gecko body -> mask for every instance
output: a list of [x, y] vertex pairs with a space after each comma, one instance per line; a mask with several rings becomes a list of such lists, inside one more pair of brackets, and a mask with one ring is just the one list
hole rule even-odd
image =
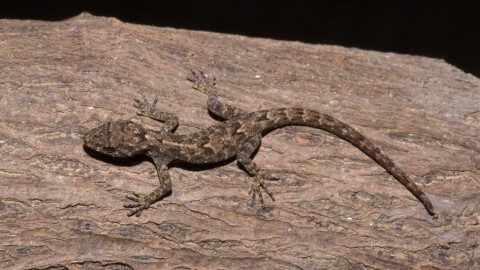
[[136, 99], [136, 106], [139, 110], [139, 114], [165, 123], [160, 131], [149, 130], [136, 123], [124, 120], [109, 122], [91, 130], [84, 137], [84, 146], [107, 155], [118, 157], [129, 157], [141, 154], [151, 157], [156, 167], [160, 185], [148, 195], [135, 193], [126, 197], [134, 202], [123, 206], [132, 209], [128, 216], [134, 215], [138, 216], [153, 203], [159, 200], [172, 190], [172, 186], [167, 166], [175, 162], [181, 162], [195, 164], [204, 164], [220, 162], [235, 157], [253, 179], [249, 193], [254, 201], [257, 195], [263, 207], [264, 205], [262, 190], [274, 201], [273, 195], [264, 183], [264, 179], [273, 180], [279, 178], [261, 169], [252, 161], [251, 156], [259, 146], [263, 135], [270, 130], [290, 125], [307, 126], [328, 131], [348, 141], [369, 156], [384, 168], [408, 189], [415, 196], [421, 201], [426, 209], [433, 217], [438, 217], [431, 202], [424, 192], [396, 165], [383, 152], [364, 136], [353, 128], [331, 116], [314, 111], [300, 108], [285, 108], [265, 110], [247, 113], [235, 107], [219, 102], [216, 92], [216, 81], [208, 79], [203, 72], [192, 72], [194, 88], [208, 95], [207, 105], [210, 112], [223, 119], [224, 121], [196, 132], [184, 135], [175, 134], [173, 130], [179, 125], [176, 115], [155, 110], [157, 99], [150, 105], [143, 95], [143, 100]]

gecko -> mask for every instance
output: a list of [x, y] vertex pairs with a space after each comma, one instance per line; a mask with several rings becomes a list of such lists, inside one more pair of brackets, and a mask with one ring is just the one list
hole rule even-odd
[[274, 129], [286, 126], [305, 126], [325, 130], [349, 142], [374, 160], [401, 183], [418, 199], [433, 218], [437, 218], [438, 214], [427, 195], [381, 150], [362, 134], [352, 127], [329, 115], [315, 111], [301, 108], [283, 108], [246, 112], [236, 107], [219, 101], [217, 93], [216, 78], [210, 78], [202, 71], [192, 71], [192, 75], [186, 78], [193, 83], [192, 88], [207, 95], [207, 107], [210, 112], [221, 119], [219, 123], [189, 134], [178, 134], [174, 132], [179, 124], [176, 114], [156, 110], [157, 97], [149, 104], [144, 94], [140, 94], [143, 99], [135, 98], [134, 106], [138, 109], [138, 115], [156, 120], [163, 124], [159, 130], [151, 130], [131, 121], [121, 120], [106, 123], [86, 132], [83, 140], [85, 147], [112, 157], [125, 158], [142, 154], [151, 158], [155, 166], [159, 181], [158, 187], [148, 194], [136, 193], [125, 196], [133, 202], [122, 205], [129, 210], [128, 216], [139, 216], [154, 203], [160, 200], [172, 191], [172, 184], [168, 170], [171, 164], [180, 162], [194, 164], [205, 164], [216, 163], [235, 158], [252, 179], [248, 194], [252, 196], [252, 206], [257, 196], [262, 207], [265, 207], [262, 190], [275, 202], [273, 194], [263, 180], [278, 180], [278, 177], [259, 167], [251, 157], [259, 147], [264, 134]]

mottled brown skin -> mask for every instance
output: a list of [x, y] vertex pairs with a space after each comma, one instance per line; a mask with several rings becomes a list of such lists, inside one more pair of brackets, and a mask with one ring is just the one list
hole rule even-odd
[[156, 167], [160, 183], [159, 187], [147, 195], [134, 193], [135, 196], [126, 196], [135, 203], [123, 205], [133, 209], [127, 216], [139, 215], [153, 203], [159, 200], [173, 189], [168, 171], [168, 165], [174, 162], [184, 162], [194, 164], [203, 164], [219, 162], [230, 158], [235, 157], [253, 179], [250, 191], [254, 203], [257, 194], [263, 207], [264, 205], [261, 188], [274, 200], [273, 196], [264, 183], [264, 179], [272, 180], [277, 178], [260, 169], [252, 160], [251, 156], [259, 146], [264, 133], [276, 128], [291, 125], [307, 126], [326, 130], [348, 141], [373, 159], [390, 173], [418, 198], [433, 217], [437, 217], [434, 207], [427, 196], [375, 145], [356, 130], [331, 116], [314, 111], [298, 108], [282, 108], [246, 113], [235, 107], [219, 102], [216, 92], [216, 80], [209, 81], [203, 72], [192, 72], [193, 76], [190, 80], [194, 83], [194, 88], [208, 95], [208, 109], [215, 115], [226, 120], [221, 123], [187, 135], [177, 135], [172, 132], [178, 124], [178, 120], [176, 116], [170, 113], [160, 112], [155, 109], [157, 98], [150, 106], [143, 95], [143, 100], [134, 99], [139, 110], [138, 114], [163, 122], [165, 126], [159, 131], [149, 130], [136, 123], [124, 120], [107, 123], [91, 130], [84, 137], [85, 146], [101, 153], [116, 157], [130, 157], [140, 154], [144, 154], [152, 158]]

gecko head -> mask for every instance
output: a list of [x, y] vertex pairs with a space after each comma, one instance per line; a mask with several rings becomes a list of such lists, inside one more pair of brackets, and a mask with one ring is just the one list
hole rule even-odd
[[88, 148], [107, 155], [115, 157], [130, 157], [145, 152], [148, 145], [147, 134], [146, 130], [139, 125], [130, 121], [121, 120], [121, 121], [108, 122], [93, 129], [86, 133], [84, 137], [84, 145]]

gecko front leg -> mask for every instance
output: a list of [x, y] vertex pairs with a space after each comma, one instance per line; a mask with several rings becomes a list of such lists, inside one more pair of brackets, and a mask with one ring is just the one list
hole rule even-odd
[[148, 103], [146, 98], [144, 94], [140, 93], [143, 100], [136, 98], [134, 99], [136, 103], [133, 106], [140, 110], [136, 114], [139, 115], [144, 116], [164, 123], [163, 130], [167, 132], [173, 132], [178, 125], [178, 117], [172, 113], [164, 112], [156, 110], [156, 104], [158, 100], [156, 96], [151, 104]]
[[252, 184], [248, 194], [252, 196], [252, 205], [254, 205], [257, 194], [263, 209], [265, 206], [261, 190], [262, 188], [272, 200], [275, 201], [273, 194], [268, 188], [264, 182], [263, 179], [272, 180], [278, 180], [279, 178], [270, 174], [265, 171], [260, 169], [256, 164], [250, 157], [255, 151], [259, 146], [262, 138], [260, 134], [256, 135], [240, 148], [237, 157], [238, 161], [253, 178]]
[[150, 205], [162, 198], [172, 190], [172, 186], [170, 178], [168, 171], [168, 167], [166, 163], [159, 159], [153, 157], [157, 171], [160, 183], [159, 187], [147, 195], [133, 192], [134, 196], [125, 196], [129, 199], [135, 202], [131, 204], [124, 204], [124, 208], [135, 208], [127, 215], [130, 216], [134, 215], [139, 217], [144, 209], [149, 209]]

